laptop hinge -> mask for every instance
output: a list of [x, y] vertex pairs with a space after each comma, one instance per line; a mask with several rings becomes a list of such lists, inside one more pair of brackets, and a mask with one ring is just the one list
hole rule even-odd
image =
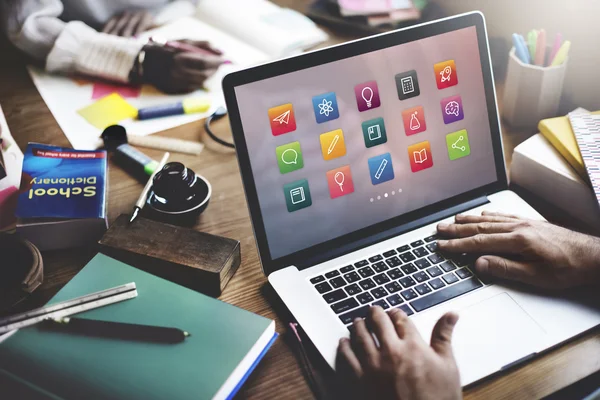
[[314, 257], [304, 259], [302, 263], [297, 263], [296, 267], [301, 270], [333, 259], [391, 238], [414, 230], [419, 228], [480, 206], [490, 202], [486, 196], [482, 196], [429, 215], [396, 227], [348, 244], [338, 247], [327, 252]]

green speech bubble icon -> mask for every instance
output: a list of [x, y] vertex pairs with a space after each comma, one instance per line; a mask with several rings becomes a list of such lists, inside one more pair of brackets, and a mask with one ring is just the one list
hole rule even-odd
[[276, 155], [279, 168], [281, 173], [284, 174], [303, 168], [304, 165], [303, 162], [302, 152], [300, 147], [300, 143], [297, 141], [291, 143], [280, 146], [276, 148]]
[[298, 154], [296, 150], [291, 148], [287, 148], [282, 154], [281, 159], [282, 157], [282, 162], [289, 165], [290, 164], [297, 164], [297, 162]]

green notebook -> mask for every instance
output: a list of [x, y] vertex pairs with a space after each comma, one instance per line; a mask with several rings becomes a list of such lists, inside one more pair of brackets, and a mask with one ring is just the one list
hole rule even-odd
[[131, 282], [136, 282], [138, 293], [136, 298], [82, 313], [78, 317], [102, 320], [174, 327], [190, 332], [191, 336], [179, 344], [157, 344], [88, 337], [49, 331], [37, 326], [22, 329], [0, 343], [0, 382], [13, 382], [14, 390], [23, 393], [34, 390], [42, 398], [77, 399], [85, 398], [120, 399], [220, 399], [231, 398], [276, 338], [275, 322], [149, 274], [103, 255], [99, 254], [53, 298], [49, 304], [66, 300]]

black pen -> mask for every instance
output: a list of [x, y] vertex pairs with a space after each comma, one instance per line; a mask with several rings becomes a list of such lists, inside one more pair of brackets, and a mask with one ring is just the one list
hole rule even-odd
[[71, 333], [115, 339], [173, 344], [183, 342], [187, 337], [191, 336], [189, 333], [176, 328], [144, 325], [86, 319], [63, 317], [65, 318], [53, 319], [48, 320], [51, 328]]

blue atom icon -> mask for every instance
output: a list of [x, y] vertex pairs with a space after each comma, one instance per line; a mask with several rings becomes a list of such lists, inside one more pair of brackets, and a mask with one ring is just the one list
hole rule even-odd
[[317, 123], [321, 123], [339, 118], [339, 111], [335, 92], [329, 92], [313, 97], [312, 99], [313, 107]]
[[325, 99], [323, 99], [321, 103], [318, 106], [320, 110], [319, 112], [320, 114], [324, 114], [325, 116], [329, 116], [330, 112], [333, 112], [332, 101], [328, 101]]

